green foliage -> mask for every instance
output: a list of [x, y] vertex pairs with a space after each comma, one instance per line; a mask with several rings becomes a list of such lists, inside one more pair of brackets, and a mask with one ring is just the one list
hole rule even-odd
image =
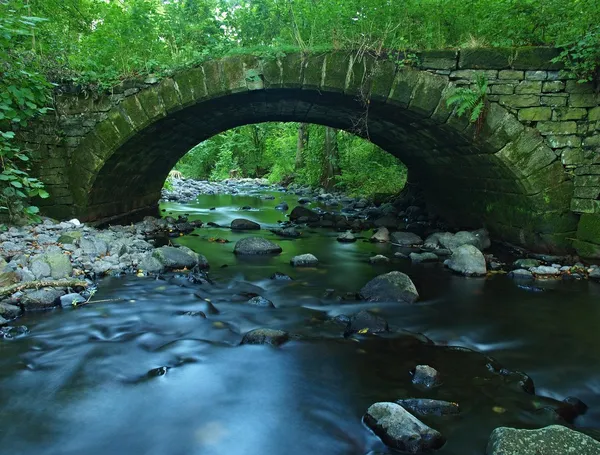
[[22, 11], [10, 9], [0, 4], [0, 214], [5, 214], [12, 223], [23, 217], [37, 220], [39, 208], [29, 203], [30, 198], [35, 197], [48, 198], [42, 182], [28, 175], [29, 154], [15, 145], [15, 133], [11, 130], [26, 125], [27, 121], [33, 117], [46, 114], [48, 110], [45, 106], [49, 101], [49, 91], [50, 85], [42, 75], [35, 71], [35, 65], [30, 62], [31, 51], [20, 50], [18, 44], [26, 40], [33, 39], [33, 27], [43, 19], [24, 15]]
[[561, 53], [554, 61], [563, 63], [568, 76], [576, 78], [580, 83], [589, 82], [600, 83], [600, 25], [597, 25], [586, 33], [581, 39], [567, 44]]
[[468, 113], [470, 123], [477, 123], [482, 121], [485, 115], [487, 103], [487, 98], [488, 80], [484, 73], [477, 74], [474, 88], [467, 88], [461, 87], [455, 89], [446, 101], [448, 106], [456, 105], [456, 114], [460, 117]]

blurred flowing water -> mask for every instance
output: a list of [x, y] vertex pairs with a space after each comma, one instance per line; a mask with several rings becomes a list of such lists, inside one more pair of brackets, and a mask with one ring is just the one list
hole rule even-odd
[[[24, 455], [116, 454], [173, 455], [277, 455], [390, 453], [360, 420], [371, 403], [411, 397], [430, 397], [459, 402], [463, 412], [459, 417], [422, 419], [449, 439], [439, 455], [482, 455], [490, 432], [497, 426], [535, 427], [548, 424], [537, 412], [545, 400], [516, 389], [489, 372], [489, 355], [508, 369], [525, 371], [535, 381], [537, 394], [560, 399], [573, 394], [589, 404], [589, 412], [576, 420], [577, 427], [600, 427], [600, 285], [588, 282], [542, 282], [546, 292], [531, 293], [519, 288], [505, 276], [471, 279], [453, 275], [440, 264], [411, 265], [408, 260], [392, 257], [396, 247], [359, 240], [352, 244], [337, 243], [335, 231], [305, 228], [299, 240], [280, 239], [266, 229], [287, 218], [273, 207], [283, 199], [293, 207], [297, 197], [277, 192], [275, 200], [264, 200], [264, 194], [200, 196], [193, 204], [163, 204], [164, 214], [181, 214], [226, 226], [239, 216], [261, 223], [262, 231], [240, 233], [217, 227], [204, 227], [175, 241], [207, 256], [215, 285], [193, 285], [180, 278], [166, 276], [164, 280], [131, 277], [103, 279], [94, 300], [121, 299], [75, 308], [27, 315], [16, 322], [29, 327], [29, 335], [0, 342], [0, 453]], [[410, 275], [422, 295], [418, 304], [373, 304], [337, 298], [356, 292], [373, 276], [397, 269]], [[398, 333], [387, 336], [342, 337], [343, 328], [329, 321], [332, 316], [354, 313], [366, 308], [386, 318]], [[249, 235], [261, 235], [280, 243], [284, 253], [275, 257], [245, 258], [233, 256], [234, 241]], [[244, 333], [258, 327], [272, 327], [300, 335], [281, 347], [238, 345]], [[423, 393], [411, 385], [409, 370], [419, 363], [428, 363], [441, 371], [445, 383], [437, 389]], [[291, 256], [313, 252], [321, 261], [317, 268], [294, 269], [288, 264]], [[275, 310], [243, 305], [248, 293], [258, 293], [274, 302]], [[370, 265], [367, 259], [377, 253], [393, 258], [389, 264]], [[422, 342], [400, 330], [426, 334], [436, 345]], [[275, 271], [292, 275], [293, 281], [269, 280]], [[220, 311], [208, 314], [206, 298]], [[183, 313], [207, 311], [207, 319]], [[479, 352], [447, 348], [459, 345]]]

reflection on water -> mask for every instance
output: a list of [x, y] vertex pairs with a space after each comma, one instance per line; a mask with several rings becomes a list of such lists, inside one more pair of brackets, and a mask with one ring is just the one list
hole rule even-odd
[[[97, 299], [123, 298], [122, 303], [101, 303], [80, 308], [28, 315], [18, 322], [31, 328], [28, 336], [0, 343], [0, 445], [5, 453], [36, 455], [104, 454], [235, 455], [323, 454], [360, 455], [372, 451], [386, 453], [386, 447], [361, 424], [362, 413], [375, 401], [425, 396], [410, 385], [409, 370], [418, 363], [431, 363], [444, 374], [445, 385], [424, 395], [459, 402], [464, 413], [458, 418], [437, 418], [426, 422], [444, 433], [449, 442], [437, 453], [444, 455], [481, 455], [492, 428], [502, 425], [531, 426], [546, 424], [535, 412], [545, 401], [526, 394], [489, 372], [485, 355], [445, 349], [445, 345], [465, 346], [494, 357], [509, 369], [526, 371], [534, 380], [538, 393], [558, 399], [575, 394], [591, 407], [577, 422], [578, 426], [600, 427], [600, 322], [599, 285], [587, 282], [550, 282], [541, 284], [548, 292], [529, 294], [501, 275], [490, 279], [469, 279], [452, 275], [437, 263], [412, 266], [406, 260], [394, 258], [389, 264], [371, 266], [367, 259], [376, 253], [393, 257], [394, 247], [359, 241], [353, 244], [338, 244], [332, 231], [304, 229], [300, 239], [286, 241], [263, 229], [258, 233], [281, 244], [283, 254], [269, 258], [242, 258], [232, 255], [235, 240], [250, 234], [205, 227], [177, 240], [208, 257], [215, 285], [190, 286], [177, 279], [106, 278], [101, 284]], [[164, 204], [165, 214], [183, 214], [224, 225], [241, 216], [270, 227], [286, 216], [273, 208], [283, 197], [278, 193], [273, 201], [250, 196], [203, 196], [193, 205]], [[356, 291], [371, 278], [392, 269], [410, 274], [422, 298], [417, 305], [371, 304], [337, 298]], [[424, 344], [409, 336], [342, 338], [343, 328], [328, 321], [331, 316], [353, 313], [366, 308], [379, 312], [394, 328], [423, 333], [443, 347]], [[302, 337], [279, 348], [238, 345], [244, 333], [260, 326], [292, 331]], [[292, 269], [288, 259], [300, 253], [313, 253], [321, 260], [317, 268]], [[275, 310], [245, 306], [243, 292], [257, 292], [275, 303]], [[208, 298], [220, 312], [204, 318], [181, 313], [206, 310]], [[291, 283], [268, 279], [276, 270], [293, 276]], [[226, 238], [232, 243], [211, 243], [210, 238]], [[284, 196], [292, 208], [295, 198]], [[248, 204], [253, 210], [238, 210]]]

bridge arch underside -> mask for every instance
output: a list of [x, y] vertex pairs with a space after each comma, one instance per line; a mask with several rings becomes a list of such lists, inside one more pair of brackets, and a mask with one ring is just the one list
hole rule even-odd
[[[473, 127], [464, 120], [451, 116], [443, 101], [435, 100], [435, 106], [402, 106], [388, 101], [371, 101], [367, 109], [356, 97], [334, 92], [296, 88], [279, 88], [229, 94], [194, 104], [164, 115], [111, 144], [100, 133], [93, 137], [97, 144], [87, 147], [89, 156], [82, 152], [71, 163], [71, 185], [76, 201], [75, 214], [86, 220], [101, 220], [156, 205], [166, 176], [178, 160], [195, 145], [223, 131], [247, 124], [274, 121], [306, 122], [338, 128], [364, 136], [405, 163], [409, 169], [410, 179], [421, 185], [430, 209], [458, 227], [487, 227], [496, 238], [540, 251], [563, 251], [569, 248], [578, 219], [568, 209], [573, 188], [560, 162], [538, 134], [523, 126], [505, 109], [495, 104], [491, 105], [483, 127], [476, 138]], [[89, 179], [81, 179], [91, 168], [95, 170]]]

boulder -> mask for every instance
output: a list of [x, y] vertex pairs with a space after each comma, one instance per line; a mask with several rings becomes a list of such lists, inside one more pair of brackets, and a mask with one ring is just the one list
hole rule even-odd
[[468, 245], [462, 245], [453, 250], [452, 256], [443, 263], [455, 272], [468, 276], [484, 276], [487, 272], [485, 257], [475, 246], [467, 244]]
[[441, 379], [439, 374], [437, 370], [431, 366], [425, 365], [417, 365], [413, 373], [412, 383], [416, 385], [421, 386], [428, 389], [435, 387], [441, 384]]
[[159, 274], [165, 271], [165, 267], [160, 260], [153, 256], [153, 252], [147, 252], [143, 257], [139, 264], [139, 270], [144, 273], [155, 274]]
[[537, 267], [541, 265], [540, 261], [536, 259], [527, 258], [523, 258], [515, 261], [514, 260], [513, 266], [519, 269], [529, 269], [535, 267]]
[[241, 218], [237, 218], [239, 219], [235, 219], [231, 222], [231, 226], [230, 226], [232, 230], [259, 230], [261, 229], [260, 224], [257, 223], [253, 221]]
[[429, 399], [404, 399], [395, 401], [411, 413], [420, 417], [432, 416], [438, 416], [455, 415], [460, 413], [460, 408], [457, 403], [445, 401]]
[[516, 269], [508, 273], [508, 277], [517, 280], [533, 280], [533, 275], [530, 271], [523, 269]]
[[438, 255], [430, 252], [418, 253], [412, 252], [409, 256], [412, 262], [415, 263], [431, 262], [435, 262], [439, 261], [439, 259]]
[[560, 270], [554, 267], [546, 266], [540, 266], [536, 267], [532, 267], [530, 270], [534, 275], [545, 276], [556, 276], [561, 274]]
[[289, 216], [291, 221], [297, 221], [302, 218], [302, 221], [309, 222], [316, 222], [321, 220], [319, 214], [305, 207], [301, 206], [296, 206], [292, 211]]
[[60, 297], [66, 293], [61, 290], [53, 288], [44, 288], [38, 290], [30, 291], [26, 291], [20, 299], [20, 303], [25, 311], [49, 309], [60, 304]]
[[484, 229], [480, 229], [472, 232], [466, 231], [460, 231], [455, 234], [447, 233], [439, 233], [435, 234], [439, 241], [440, 245], [450, 250], [454, 250], [463, 245], [471, 245], [480, 250], [486, 250], [491, 244], [488, 232]]
[[344, 331], [344, 335], [348, 336], [355, 333], [359, 333], [363, 334], [370, 333], [381, 333], [386, 332], [390, 329], [387, 322], [384, 318], [372, 314], [365, 310], [363, 310], [358, 313], [351, 316]]
[[275, 243], [261, 237], [247, 237], [236, 242], [234, 249], [234, 254], [239, 255], [265, 255], [278, 254], [282, 252], [282, 248]]
[[86, 299], [79, 294], [77, 293], [70, 293], [60, 297], [60, 303], [62, 307], [68, 307], [76, 305], [80, 303], [86, 302]]
[[256, 296], [248, 300], [246, 303], [253, 306], [261, 307], [274, 308], [274, 304], [269, 300], [265, 298], [260, 296]]
[[301, 233], [301, 232], [297, 231], [295, 227], [288, 227], [290, 228], [278, 229], [274, 229], [270, 231], [281, 237], [288, 238], [296, 238], [300, 237]]
[[370, 301], [389, 301], [413, 303], [418, 299], [419, 295], [415, 286], [408, 276], [398, 271], [393, 271], [386, 274], [380, 275], [368, 282], [360, 291], [360, 296], [364, 299]]
[[311, 254], [301, 254], [303, 255], [294, 256], [290, 261], [290, 265], [297, 267], [311, 267], [316, 266], [319, 262], [318, 258]]
[[282, 211], [287, 211], [289, 208], [288, 204], [286, 202], [282, 202], [274, 207], [276, 208], [274, 209]]
[[77, 245], [82, 237], [82, 235], [81, 231], [72, 231], [64, 233], [58, 238], [57, 242], [63, 244], [72, 244]]
[[371, 242], [377, 242], [382, 243], [391, 241], [390, 240], [390, 236], [389, 231], [385, 226], [384, 228], [383, 226], [378, 228], [376, 232], [372, 235], [371, 239], [370, 237]]
[[504, 427], [496, 428], [492, 433], [488, 442], [486, 455], [528, 455], [557, 454], [596, 455], [600, 454], [600, 442], [599, 442], [584, 434], [559, 425], [554, 425], [535, 430], [527, 430]]
[[407, 453], [413, 454], [431, 451], [442, 447], [445, 442], [444, 437], [437, 431], [429, 427], [423, 423], [398, 404], [389, 402], [381, 402], [373, 404], [369, 407], [364, 417], [365, 422], [382, 440], [386, 445]]
[[391, 260], [389, 258], [383, 255], [375, 255], [377, 256], [370, 257], [369, 260], [370, 263], [373, 264], [387, 263]]
[[160, 262], [164, 268], [169, 270], [186, 268], [190, 269], [196, 266], [200, 265], [204, 268], [208, 264], [204, 256], [199, 255], [188, 248], [182, 247], [178, 248], [166, 246], [158, 248], [153, 251], [152, 256]]
[[0, 257], [0, 287], [9, 286], [7, 285], [13, 284], [19, 281], [19, 277], [17, 275], [3, 258]]
[[241, 344], [247, 344], [262, 345], [266, 344], [275, 346], [279, 346], [289, 340], [289, 334], [284, 331], [266, 328], [259, 328], [246, 333], [242, 339]]
[[73, 271], [69, 256], [58, 252], [54, 253], [45, 253], [45, 261], [49, 264], [51, 272], [50, 275], [53, 279], [57, 279], [71, 277]]
[[13, 319], [19, 316], [21, 312], [21, 308], [15, 305], [0, 302], [0, 317], [1, 317], [7, 320]]
[[376, 219], [373, 223], [376, 227], [384, 227], [390, 229], [396, 229], [400, 226], [400, 222], [396, 216], [392, 215], [386, 215]]
[[356, 237], [353, 235], [351, 231], [347, 231], [347, 232], [341, 234], [337, 237], [337, 241], [343, 243], [352, 243], [356, 241]]
[[395, 232], [391, 234], [391, 242], [396, 245], [405, 246], [419, 245], [423, 244], [423, 240], [417, 235], [411, 232]]
[[293, 277], [292, 279], [289, 275], [284, 274], [280, 272], [275, 272], [274, 274], [270, 276], [271, 281], [272, 280], [281, 281], [293, 281]]

